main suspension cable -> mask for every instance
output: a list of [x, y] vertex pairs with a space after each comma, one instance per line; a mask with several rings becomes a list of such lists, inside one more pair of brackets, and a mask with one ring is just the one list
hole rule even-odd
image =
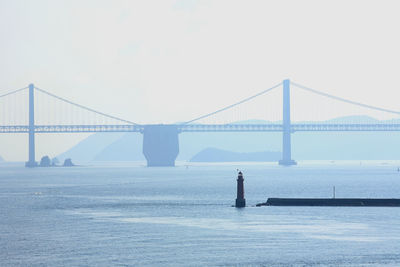
[[291, 82], [291, 84], [301, 89], [326, 97], [333, 99], [350, 104], [356, 105], [362, 107], [379, 111], [395, 114], [400, 115], [400, 111], [396, 111], [378, 107], [370, 105], [357, 102], [339, 97], [322, 92], [316, 90], [299, 84], [294, 82]]
[[43, 93], [60, 100], [67, 103], [75, 106], [86, 110], [94, 113], [100, 115], [116, 120], [126, 123], [134, 125], [139, 125], [139, 124], [126, 120], [110, 115], [100, 112], [90, 108], [84, 106], [73, 102], [58, 96], [44, 90], [37, 87], [35, 87], [35, 89]]
[[2, 95], [0, 95], [0, 98], [13, 94], [17, 93], [18, 92], [22, 91], [28, 88], [29, 87], [23, 87], [25, 88], [18, 89], [7, 93]]
[[198, 120], [206, 118], [211, 116], [229, 109], [241, 104], [249, 101], [261, 95], [265, 94], [282, 85], [282, 82], [272, 87], [262, 91], [254, 95], [240, 101], [231, 105], [225, 107], [218, 110], [204, 115], [191, 120], [186, 122], [182, 123], [182, 125], [188, 124]]

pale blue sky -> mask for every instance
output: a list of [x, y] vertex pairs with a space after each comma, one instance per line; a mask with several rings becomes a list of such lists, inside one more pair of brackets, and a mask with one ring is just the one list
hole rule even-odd
[[[187, 120], [214, 110], [267, 88], [286, 78], [332, 94], [392, 109], [399, 110], [399, 91], [400, 39], [398, 33], [400, 3], [396, 1], [180, 1], [41, 1], [0, 0], [0, 73], [0, 94], [33, 83], [56, 94], [99, 110], [141, 123], [165, 123]], [[8, 159], [26, 159], [26, 149], [21, 145], [12, 150], [9, 140], [15, 140], [8, 135], [0, 136], [0, 155]], [[83, 135], [70, 136], [52, 137], [51, 153], [56, 154], [80, 139]], [[27, 137], [23, 136], [17, 138], [21, 144]], [[42, 145], [42, 150], [49, 150], [48, 145]], [[303, 104], [312, 106], [312, 102]]]

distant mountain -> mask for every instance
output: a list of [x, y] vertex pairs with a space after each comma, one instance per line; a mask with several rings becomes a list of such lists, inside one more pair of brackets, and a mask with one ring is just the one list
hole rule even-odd
[[142, 152], [142, 134], [138, 133], [127, 133], [112, 143], [107, 146], [97, 154], [95, 156], [92, 160], [99, 161], [144, 161], [145, 158]]
[[101, 152], [104, 148], [116, 140], [117, 140], [123, 136], [123, 133], [96, 133], [91, 135], [70, 149], [63, 153], [57, 156], [58, 160], [62, 162], [67, 158], [71, 158], [75, 162], [85, 162], [92, 161], [97, 154]]
[[195, 155], [189, 160], [192, 162], [224, 162], [255, 161], [259, 162], [278, 161], [281, 157], [281, 152], [270, 152], [266, 151], [264, 152], [260, 152], [242, 153], [223, 150], [215, 148], [206, 148]]
[[0, 155], [0, 162], [4, 162], [4, 160]]
[[329, 120], [325, 121], [328, 123], [359, 123], [363, 124], [372, 123], [376, 123], [380, 122], [380, 121], [376, 119], [369, 116], [363, 115], [359, 116], [348, 116], [336, 118]]

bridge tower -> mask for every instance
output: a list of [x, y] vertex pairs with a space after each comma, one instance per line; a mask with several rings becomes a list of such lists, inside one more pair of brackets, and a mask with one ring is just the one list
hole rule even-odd
[[30, 83], [29, 88], [29, 128], [28, 126], [29, 132], [29, 155], [28, 160], [25, 165], [27, 167], [31, 167], [29, 168], [35, 167], [37, 166], [37, 162], [35, 160], [35, 130], [34, 109], [34, 85]]
[[287, 79], [283, 81], [283, 122], [282, 127], [283, 125], [283, 131], [282, 135], [283, 139], [282, 148], [282, 160], [278, 161], [280, 165], [288, 166], [297, 164], [296, 161], [292, 160], [291, 155], [291, 129], [290, 106], [290, 81], [291, 80]]
[[147, 167], [164, 166], [175, 166], [175, 160], [178, 155], [179, 151], [179, 140], [178, 136], [179, 132], [176, 125], [145, 125], [143, 133], [143, 153], [147, 161]]

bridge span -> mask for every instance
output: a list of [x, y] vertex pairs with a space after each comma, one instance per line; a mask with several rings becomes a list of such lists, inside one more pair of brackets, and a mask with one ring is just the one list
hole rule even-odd
[[[172, 126], [176, 128], [178, 133], [191, 132], [277, 132], [282, 132], [283, 128], [282, 124], [204, 124], [192, 124], [188, 125], [174, 124], [147, 124], [143, 125], [49, 125], [35, 125], [35, 133], [96, 133], [119, 132], [135, 132], [143, 134], [146, 127], [155, 126]], [[321, 124], [303, 123], [301, 124], [291, 124], [291, 133], [300, 132], [352, 132], [375, 131], [400, 131], [400, 124]], [[29, 133], [29, 126], [18, 125], [16, 126], [0, 126], [0, 133]]]
[[[338, 131], [342, 132], [355, 131], [400, 131], [400, 121], [394, 120], [390, 121], [367, 123], [317, 123], [313, 122], [291, 123], [290, 80], [284, 80], [283, 82], [246, 99], [234, 104], [184, 123], [176, 124], [138, 124], [111, 116], [91, 109], [72, 102], [35, 87], [32, 83], [29, 86], [4, 95], [0, 95], [0, 98], [28, 89], [29, 94], [29, 110], [28, 114], [29, 120], [28, 125], [16, 124], [0, 125], [0, 133], [27, 133], [29, 137], [29, 147], [28, 151], [29, 159], [25, 166], [30, 167], [38, 166], [35, 159], [35, 133], [89, 133], [112, 132], [137, 132], [143, 134], [143, 153], [146, 158], [148, 166], [174, 166], [179, 152], [179, 134], [189, 132], [282, 132], [282, 158], [278, 163], [282, 165], [295, 165], [296, 163], [291, 156], [291, 135], [296, 132], [327, 132]], [[249, 123], [207, 124], [195, 122], [246, 102], [261, 95], [269, 92], [282, 85], [283, 104], [282, 121], [273, 123]], [[117, 124], [62, 124], [64, 123], [41, 125], [35, 123], [35, 106], [34, 96], [35, 89], [43, 93], [74, 106], [118, 122]], [[293, 83], [303, 89], [319, 95], [366, 108], [399, 115], [400, 112], [363, 104], [333, 96]]]

